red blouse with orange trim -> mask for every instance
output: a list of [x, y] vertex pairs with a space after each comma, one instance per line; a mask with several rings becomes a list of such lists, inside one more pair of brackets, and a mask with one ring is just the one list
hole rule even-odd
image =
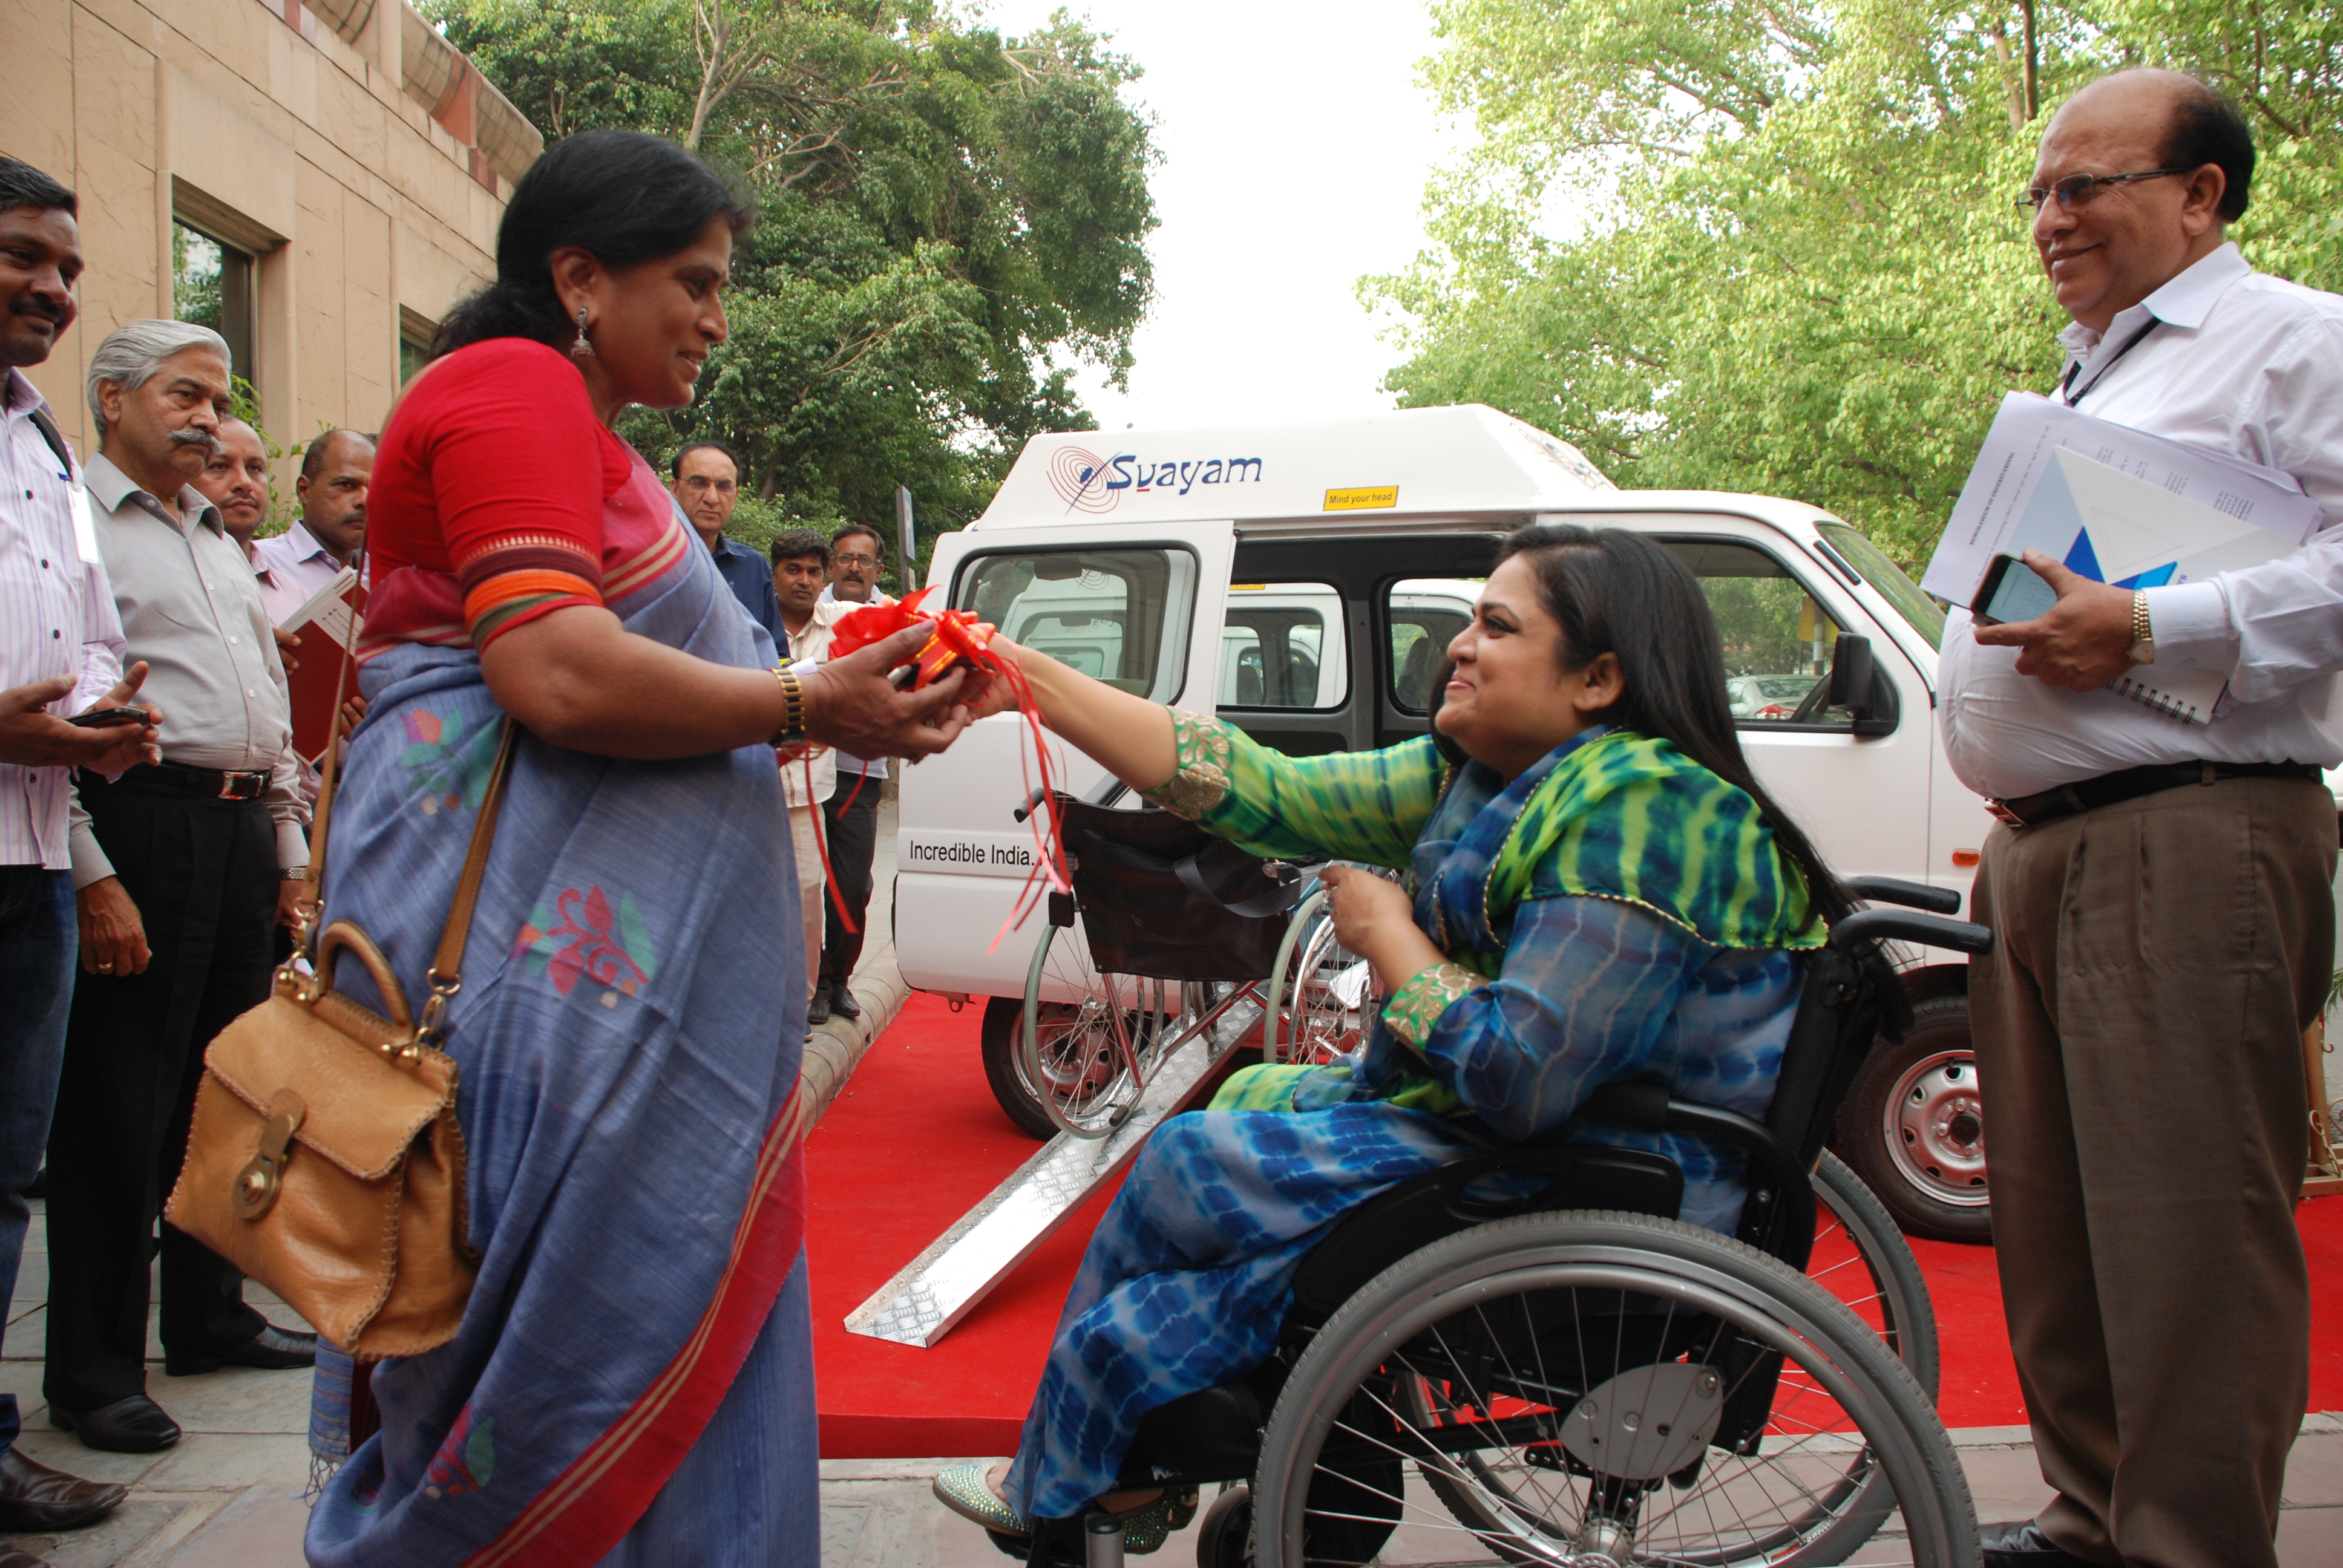
[[558, 351], [530, 340], [499, 337], [462, 348], [436, 364], [404, 395], [383, 434], [370, 489], [367, 546], [373, 581], [360, 658], [406, 641], [481, 649], [510, 629], [568, 605], [602, 606], [618, 580], [639, 584], [646, 560], [680, 548], [671, 503], [642, 461], [596, 418], [578, 369]]

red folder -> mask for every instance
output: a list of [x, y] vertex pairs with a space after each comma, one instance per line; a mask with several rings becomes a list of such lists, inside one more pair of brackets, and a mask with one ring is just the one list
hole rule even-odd
[[298, 755], [314, 765], [319, 764], [329, 739], [337, 699], [357, 693], [356, 672], [344, 673], [358, 638], [366, 593], [355, 569], [346, 568], [282, 623], [282, 629], [299, 635], [302, 645], [294, 655], [299, 667], [287, 672], [294, 743]]

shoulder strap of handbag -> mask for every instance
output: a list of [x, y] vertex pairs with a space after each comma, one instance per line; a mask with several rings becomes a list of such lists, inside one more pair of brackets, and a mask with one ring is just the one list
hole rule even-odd
[[[418, 1022], [418, 1040], [436, 1040], [446, 1003], [461, 989], [460, 967], [516, 747], [518, 726], [508, 715], [503, 722], [498, 746], [447, 921], [427, 979], [432, 991]], [[330, 817], [337, 786], [343, 718], [352, 663], [351, 649], [344, 648], [302, 900], [307, 918], [305, 954], [314, 956]]]

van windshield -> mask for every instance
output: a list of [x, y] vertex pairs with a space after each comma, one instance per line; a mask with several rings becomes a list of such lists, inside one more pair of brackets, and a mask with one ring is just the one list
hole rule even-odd
[[1158, 548], [1074, 548], [990, 553], [973, 557], [961, 568], [953, 605], [999, 627], [1005, 635], [1121, 689], [1163, 702], [1178, 697], [1184, 676], [1184, 652], [1194, 598], [1195, 561], [1186, 550]]
[[1931, 648], [1940, 648], [1946, 625], [1946, 611], [1857, 528], [1842, 522], [1816, 519], [1817, 530], [1859, 575], [1897, 610]]

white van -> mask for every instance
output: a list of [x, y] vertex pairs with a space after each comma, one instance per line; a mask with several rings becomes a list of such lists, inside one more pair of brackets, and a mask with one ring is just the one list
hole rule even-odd
[[[1460, 406], [1293, 427], [1046, 435], [1030, 442], [983, 517], [937, 542], [929, 580], [940, 598], [1126, 690], [1225, 718], [1264, 743], [1295, 755], [1382, 747], [1425, 731], [1431, 678], [1507, 533], [1545, 520], [1634, 528], [1663, 541], [1694, 571], [1716, 612], [1742, 742], [1756, 772], [1842, 874], [1885, 874], [1967, 892], [1990, 817], [1945, 763], [1933, 715], [1942, 611], [1859, 532], [1807, 504], [1738, 494], [1619, 490], [1570, 446], [1489, 408]], [[912, 987], [1019, 1008], [1041, 917], [988, 950], [1031, 867], [1031, 831], [1011, 817], [1029, 793], [1021, 719], [1003, 714], [975, 727], [950, 753], [905, 771], [901, 788], [895, 916], [898, 963]], [[1841, 1151], [1911, 1229], [1976, 1241], [1987, 1234], [1982, 1129], [1967, 1040], [1965, 958], [1930, 950], [1910, 955], [1906, 974], [1922, 1025], [1901, 1048], [1875, 1052], [1842, 1117]], [[1869, 696], [1847, 707], [1828, 707], [1832, 660], [1868, 658]], [[1069, 753], [1063, 786], [1079, 793], [1101, 777], [1088, 759]]]

